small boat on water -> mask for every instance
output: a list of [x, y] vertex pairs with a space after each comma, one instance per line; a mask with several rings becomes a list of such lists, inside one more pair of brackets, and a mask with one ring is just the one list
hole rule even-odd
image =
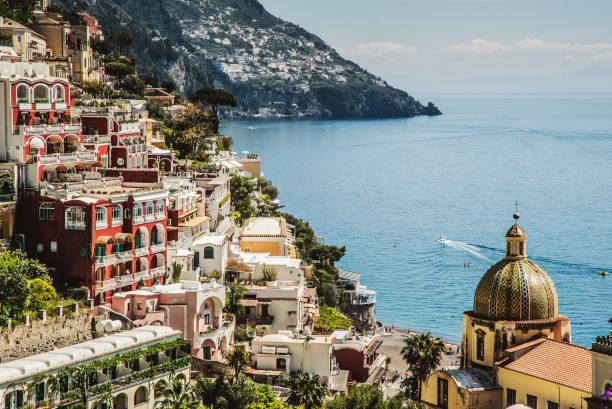
[[464, 263], [464, 267], [470, 267], [473, 266], [469, 263]]
[[599, 275], [605, 276], [608, 276], [610, 273], [606, 271], [601, 271], [600, 270]]
[[251, 126], [249, 126], [248, 129], [251, 130], [255, 130], [255, 127]]
[[442, 236], [439, 236], [441, 237], [437, 240], [442, 243], [446, 243], [447, 240]]

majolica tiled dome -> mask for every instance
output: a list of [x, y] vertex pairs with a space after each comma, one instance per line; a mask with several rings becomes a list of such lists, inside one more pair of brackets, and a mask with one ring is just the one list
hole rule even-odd
[[526, 257], [525, 250], [525, 244], [527, 237], [524, 231], [519, 225], [515, 223], [506, 234], [507, 250], [506, 257], [491, 267], [480, 280], [474, 296], [474, 313], [480, 317], [493, 320], [519, 321], [556, 318], [558, 310], [558, 300], [556, 290], [553, 282], [545, 270]]

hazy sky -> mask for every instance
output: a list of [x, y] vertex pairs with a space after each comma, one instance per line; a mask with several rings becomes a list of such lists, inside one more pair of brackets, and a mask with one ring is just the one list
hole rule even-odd
[[271, 13], [301, 26], [319, 36], [343, 55], [394, 85], [413, 93], [450, 92], [612, 92], [612, 0], [412, 0], [260, 0]]

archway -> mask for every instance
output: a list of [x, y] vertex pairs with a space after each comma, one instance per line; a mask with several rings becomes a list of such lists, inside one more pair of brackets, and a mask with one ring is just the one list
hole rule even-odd
[[160, 399], [162, 396], [163, 398], [162, 393], [167, 386], [169, 384], [164, 380], [160, 380], [155, 384], [154, 389], [154, 399]]
[[116, 409], [128, 409], [128, 398], [127, 394], [123, 393], [121, 393], [114, 398], [113, 404], [113, 408]]
[[44, 152], [45, 147], [45, 143], [43, 139], [39, 137], [32, 137], [29, 141], [29, 154], [32, 156], [39, 154]]
[[151, 266], [152, 270], [153, 268], [162, 267], [166, 268], [166, 264], [164, 255], [160, 253], [157, 253], [152, 259]]
[[73, 134], [72, 134], [65, 136], [64, 143], [64, 152], [66, 153], [70, 153], [77, 152], [78, 148], [79, 148], [80, 142], [78, 136]]
[[148, 401], [148, 391], [146, 387], [144, 386], [140, 386], [136, 391], [134, 397], [134, 404], [135, 406], [145, 402]]
[[52, 154], [61, 153], [62, 151], [62, 139], [60, 136], [56, 135], [52, 135], [47, 138], [47, 152], [45, 153]]
[[138, 259], [137, 258], [135, 270], [136, 268], [136, 273], [140, 273], [148, 271], [148, 265], [149, 267], [148, 261], [146, 257], [142, 257]]
[[20, 84], [17, 88], [16, 92], [17, 102], [20, 103], [29, 103], [31, 102], [29, 93], [29, 89], [28, 85], [24, 84]]
[[141, 248], [147, 248], [148, 246], [148, 233], [147, 229], [143, 226], [140, 226], [136, 234], [134, 239], [135, 247], [136, 249]]
[[156, 223], [158, 224], [155, 224], [151, 232], [151, 245], [160, 244], [166, 243], [165, 242], [165, 231], [164, 226], [160, 223]]
[[214, 343], [211, 339], [207, 339], [202, 343], [201, 354], [201, 358], [207, 360], [215, 360], [215, 358], [217, 354], [217, 350]]
[[39, 103], [48, 103], [49, 101], [49, 89], [46, 85], [40, 84], [41, 85], [37, 85], [34, 89], [34, 102]]
[[59, 85], [56, 85], [53, 90], [53, 98], [54, 102], [65, 102], [64, 93], [64, 87]]

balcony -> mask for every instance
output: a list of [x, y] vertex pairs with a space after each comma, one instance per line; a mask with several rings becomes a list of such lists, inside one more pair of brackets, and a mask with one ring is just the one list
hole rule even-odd
[[63, 125], [47, 125], [46, 128], [47, 133], [61, 133], [63, 130]]
[[38, 163], [47, 165], [48, 164], [53, 164], [83, 162], [96, 162], [95, 152], [91, 151], [84, 151], [86, 152], [72, 153], [59, 153], [42, 155], [38, 155]]
[[133, 221], [134, 219], [134, 224], [140, 224], [144, 223], [144, 217], [142, 216], [134, 216]]
[[138, 272], [134, 274], [134, 278], [135, 282], [138, 282], [142, 280], [147, 280], [151, 278], [150, 275], [149, 271], [145, 270], [145, 271]]
[[149, 250], [148, 247], [139, 247], [141, 248], [136, 248], [134, 253], [136, 257], [140, 257], [145, 256], [149, 254]]
[[78, 161], [85, 162], [95, 162], [96, 160], [95, 152], [91, 151], [92, 152], [80, 152], [76, 155], [78, 155]]
[[60, 101], [58, 101], [54, 103], [55, 110], [56, 109], [66, 109], [67, 107], [67, 106], [66, 102]]
[[95, 144], [109, 143], [110, 142], [110, 138], [109, 136], [99, 135], [83, 135], [83, 137], [84, 143]]
[[46, 102], [42, 102], [40, 103], [35, 103], [35, 109], [38, 110], [51, 110], [52, 105], [51, 104], [51, 103]]
[[165, 251], [166, 248], [166, 244], [164, 243], [161, 243], [157, 244], [151, 245], [150, 253], [152, 254], [161, 252]]
[[150, 273], [151, 278], [154, 278], [159, 277], [165, 275], [166, 271], [166, 268], [162, 266], [162, 267], [151, 268]]
[[272, 322], [274, 318], [273, 316], [267, 315], [269, 316], [264, 316], [256, 317], [255, 319], [256, 325], [271, 325]]
[[31, 110], [32, 108], [32, 104], [28, 102], [26, 103], [20, 102], [22, 103], [18, 103], [18, 106], [19, 110]]
[[96, 267], [113, 265], [116, 261], [116, 259], [115, 254], [108, 254], [110, 255], [100, 256], [96, 256], [95, 261], [95, 263]]
[[96, 229], [98, 230], [105, 229], [108, 227], [108, 223], [107, 220], [103, 220], [99, 221], [96, 221]]
[[166, 217], [165, 213], [157, 213], [155, 216], [155, 220], [158, 221], [162, 221], [166, 219]]
[[96, 281], [95, 284], [95, 289], [96, 293], [107, 291], [114, 289], [117, 287], [118, 282], [116, 278], [112, 278], [106, 280], [100, 281]]
[[129, 250], [121, 252], [114, 253], [114, 254], [117, 259], [117, 261], [123, 262], [127, 261], [131, 261], [133, 258], [133, 254], [132, 250]]

